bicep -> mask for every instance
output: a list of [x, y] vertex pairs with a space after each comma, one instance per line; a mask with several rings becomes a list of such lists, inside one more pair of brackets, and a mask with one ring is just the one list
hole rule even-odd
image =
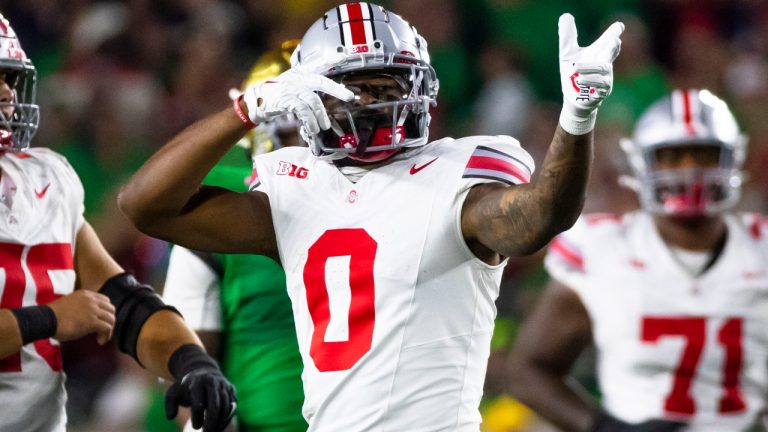
[[582, 351], [591, 343], [592, 337], [591, 323], [589, 315], [583, 303], [575, 291], [563, 284], [553, 280], [546, 288], [533, 311], [521, 328], [512, 356], [520, 362], [540, 366], [563, 375], [567, 373]]
[[75, 263], [76, 278], [76, 287], [93, 291], [98, 291], [107, 279], [124, 271], [118, 263], [111, 257], [104, 247], [90, 224], [86, 221], [81, 226], [77, 234], [74, 259]]
[[171, 216], [163, 216], [161, 221], [145, 227], [144, 231], [153, 236], [194, 250], [230, 253], [251, 253], [277, 257], [277, 247], [268, 196], [260, 191], [243, 193], [235, 192], [219, 187], [202, 186], [178, 214]]

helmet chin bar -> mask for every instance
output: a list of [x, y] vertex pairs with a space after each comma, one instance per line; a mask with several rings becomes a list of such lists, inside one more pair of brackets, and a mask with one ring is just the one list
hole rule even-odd
[[[34, 103], [36, 99], [36, 71], [32, 65], [15, 61], [0, 59], [0, 69], [12, 70], [16, 75], [12, 88], [14, 99], [10, 102], [0, 102], [0, 128], [5, 132], [10, 132], [10, 140], [4, 132], [0, 138], [0, 148], [7, 150], [22, 151], [27, 149], [38, 128], [39, 122], [39, 106]], [[2, 114], [3, 109], [8, 111], [9, 107], [13, 113], [9, 116]]]
[[37, 130], [39, 121], [39, 109], [38, 105], [13, 103], [0, 103], [0, 110], [10, 107], [13, 107], [13, 113], [9, 119], [4, 114], [0, 113], [0, 147], [16, 150], [24, 150], [28, 148], [32, 138]]
[[400, 148], [423, 145], [426, 141], [426, 132], [422, 135], [421, 131], [426, 131], [426, 120], [423, 113], [428, 109], [428, 102], [421, 100], [404, 100], [400, 101], [376, 103], [368, 105], [344, 106], [329, 113], [332, 125], [329, 130], [320, 132], [314, 139], [324, 156], [334, 159], [340, 159], [346, 157], [361, 161], [378, 162], [397, 153]]
[[737, 203], [740, 197], [741, 175], [740, 171], [733, 169], [711, 168], [707, 169], [697, 168], [657, 170], [649, 173], [640, 180], [640, 201], [645, 210], [655, 214], [683, 217], [711, 216], [720, 214], [733, 208]]

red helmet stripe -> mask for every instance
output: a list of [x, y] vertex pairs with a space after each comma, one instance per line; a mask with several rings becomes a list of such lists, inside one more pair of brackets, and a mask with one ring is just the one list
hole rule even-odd
[[352, 39], [352, 44], [355, 45], [366, 44], [367, 42], [365, 25], [361, 3], [351, 3], [346, 6], [348, 16]]
[[689, 89], [682, 92], [683, 104], [683, 119], [686, 130], [690, 135], [697, 135], [693, 126], [691, 104]]
[[9, 30], [8, 26], [5, 24], [5, 20], [0, 15], [0, 31], [2, 31], [3, 35], [8, 36]]

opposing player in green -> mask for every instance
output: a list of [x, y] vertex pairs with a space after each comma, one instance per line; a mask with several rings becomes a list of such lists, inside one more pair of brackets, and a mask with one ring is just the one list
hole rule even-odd
[[[303, 395], [301, 376], [302, 364], [297, 344], [291, 306], [285, 285], [285, 275], [281, 266], [271, 258], [257, 255], [233, 255], [202, 253], [175, 246], [172, 250], [163, 297], [180, 310], [191, 327], [196, 330], [210, 353], [219, 358], [224, 373], [236, 387], [238, 398], [237, 420], [239, 431], [293, 432], [307, 430], [307, 425], [301, 414]], [[298, 144], [297, 124], [292, 117], [280, 117], [249, 132], [207, 176], [204, 183], [237, 191], [246, 191], [251, 177], [251, 156], [270, 151], [279, 147]], [[243, 86], [259, 83], [278, 75], [290, 67], [290, 55], [299, 41], [285, 41], [279, 50], [267, 52], [257, 60]], [[233, 90], [235, 99], [240, 94]]]

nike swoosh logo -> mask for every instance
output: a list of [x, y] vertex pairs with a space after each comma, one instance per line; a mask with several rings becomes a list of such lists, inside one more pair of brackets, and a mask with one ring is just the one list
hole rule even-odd
[[50, 185], [50, 181], [49, 183], [45, 185], [45, 186], [42, 190], [38, 192], [37, 190], [34, 191], [36, 195], [39, 199], [42, 199], [46, 194]]
[[440, 157], [437, 157], [432, 160], [418, 167], [417, 167], [415, 163], [414, 163], [410, 169], [410, 175], [413, 175], [417, 173], [425, 168], [437, 160]]

